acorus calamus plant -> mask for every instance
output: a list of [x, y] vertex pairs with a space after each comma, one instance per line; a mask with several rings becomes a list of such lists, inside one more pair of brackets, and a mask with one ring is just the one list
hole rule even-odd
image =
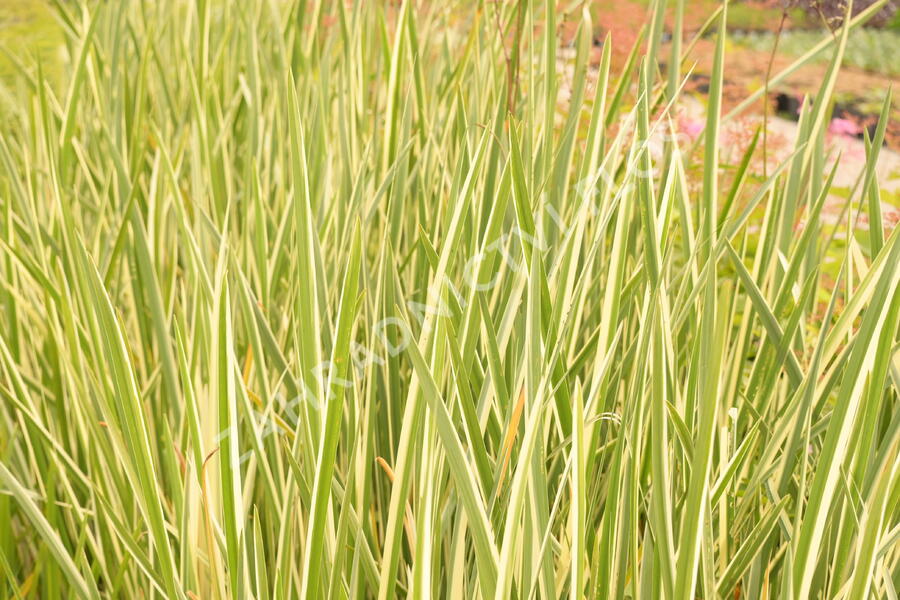
[[[649, 20], [623, 65], [614, 66], [609, 38], [595, 51], [590, 10], [575, 2], [574, 59], [561, 58], [561, 18], [552, 0], [397, 2], [289, 0], [123, 0], [115, 2], [54, 2], [68, 57], [61, 85], [46, 78], [44, 66], [20, 56], [15, 82], [3, 85], [0, 141], [0, 596], [7, 598], [618, 598], [893, 598], [900, 586], [900, 354], [900, 228], [884, 231], [876, 166], [888, 110], [867, 146], [867, 162], [835, 227], [820, 218], [836, 172], [824, 138], [848, 34], [886, 2], [872, 4], [771, 79], [772, 87], [825, 48], [834, 57], [817, 93], [803, 104], [797, 141], [784, 161], [761, 176], [750, 167], [758, 135], [737, 165], [722, 165], [719, 133], [763, 92], [723, 111], [726, 5], [690, 36], [683, 31], [684, 0], [652, 0]], [[688, 53], [702, 34], [717, 39], [704, 128], [697, 142], [676, 134], [675, 111], [693, 65]], [[671, 43], [663, 43], [667, 8], [674, 16]], [[571, 69], [568, 88], [557, 65]], [[868, 235], [854, 227], [866, 216]]]

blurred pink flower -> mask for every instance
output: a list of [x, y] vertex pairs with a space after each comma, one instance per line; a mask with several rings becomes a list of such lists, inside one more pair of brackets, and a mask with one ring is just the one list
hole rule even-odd
[[706, 124], [701, 120], [685, 117], [680, 120], [679, 126], [682, 132], [687, 135], [693, 140], [697, 139], [697, 138], [703, 130]]
[[855, 136], [862, 130], [856, 123], [850, 120], [842, 118], [833, 118], [830, 123], [828, 129], [829, 133], [837, 135], [842, 135]]

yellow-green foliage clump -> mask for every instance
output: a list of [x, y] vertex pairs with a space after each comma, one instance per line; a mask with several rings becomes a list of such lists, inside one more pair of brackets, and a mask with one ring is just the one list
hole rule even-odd
[[[879, 5], [820, 41], [833, 60], [814, 103], [804, 105], [797, 144], [786, 161], [760, 178], [747, 173], [750, 156], [721, 173], [718, 132], [734, 115], [721, 110], [725, 10], [708, 21], [719, 39], [699, 145], [673, 125], [682, 77], [679, 56], [692, 40], [662, 46], [662, 0], [625, 70], [610, 72], [609, 44], [595, 51], [590, 16], [576, 9], [575, 57], [557, 60], [561, 25], [555, 2], [460, 2], [126, 0], [54, 3], [64, 42], [61, 85], [25, 56], [6, 87], [0, 149], [0, 596], [7, 598], [678, 598], [895, 598], [900, 574], [898, 532], [900, 233], [882, 228], [875, 163], [884, 128], [875, 133], [866, 170], [848, 199], [844, 232], [863, 214], [871, 227], [863, 242], [849, 235], [834, 278], [819, 271], [830, 246], [818, 220], [832, 183], [823, 143], [847, 34]], [[685, 173], [702, 164], [700, 185], [690, 186]]]

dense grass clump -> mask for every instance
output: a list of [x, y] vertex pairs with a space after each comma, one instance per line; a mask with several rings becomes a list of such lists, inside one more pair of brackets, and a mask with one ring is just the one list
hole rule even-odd
[[[579, 11], [574, 60], [559, 60], [555, 2], [368, 2], [125, 0], [56, 6], [70, 60], [60, 87], [23, 58], [16, 85], [5, 88], [0, 143], [0, 596], [12, 598], [557, 598], [727, 598], [895, 597], [900, 580], [900, 427], [898, 333], [900, 314], [900, 227], [887, 235], [882, 226], [875, 164], [885, 128], [869, 143], [869, 157], [836, 231], [826, 232], [820, 218], [834, 176], [824, 148], [831, 96], [850, 30], [880, 8], [878, 2], [799, 61], [828, 48], [833, 61], [814, 102], [804, 104], [796, 147], [784, 163], [759, 175], [747, 166], [764, 145], [757, 136], [738, 165], [719, 165], [719, 130], [733, 116], [721, 110], [725, 43], [720, 29], [705, 126], [697, 141], [677, 133], [673, 113], [686, 69], [678, 17], [673, 45], [662, 46], [662, 1], [624, 68], [610, 68], [610, 44], [593, 51], [590, 13]], [[708, 21], [713, 32], [726, 21], [724, 9]], [[822, 273], [826, 257], [838, 263], [834, 277]], [[868, 236], [853, 233], [860, 218], [868, 217]]]

